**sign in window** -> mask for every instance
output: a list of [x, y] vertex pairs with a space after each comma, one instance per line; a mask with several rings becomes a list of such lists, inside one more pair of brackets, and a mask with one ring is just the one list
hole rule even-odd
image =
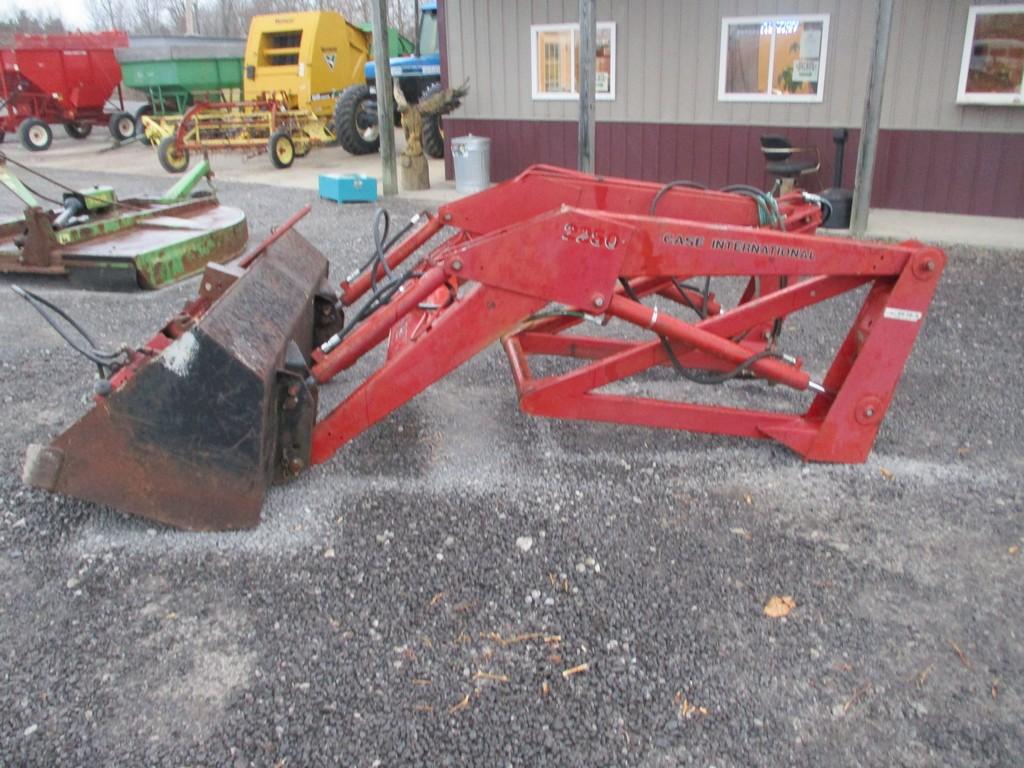
[[[536, 25], [531, 27], [532, 93], [534, 99], [549, 100], [573, 100], [579, 98], [579, 68], [580, 44], [578, 24], [558, 24], [554, 25]], [[596, 99], [611, 100], [615, 98], [615, 23], [603, 22], [597, 24], [596, 80]]]
[[969, 10], [957, 99], [958, 103], [990, 105], [1024, 105], [1024, 4], [993, 6], [975, 6]]
[[719, 99], [723, 101], [769, 101], [822, 102], [828, 34], [829, 15], [778, 17], [743, 17], [723, 18], [722, 25], [719, 78]]

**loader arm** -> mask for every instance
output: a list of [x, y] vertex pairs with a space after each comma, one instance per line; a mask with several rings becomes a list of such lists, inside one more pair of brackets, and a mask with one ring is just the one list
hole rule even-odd
[[[27, 481], [58, 492], [107, 503], [131, 513], [192, 529], [227, 529], [255, 525], [267, 486], [295, 478], [311, 464], [326, 463], [341, 447], [497, 340], [506, 350], [521, 408], [532, 414], [779, 440], [807, 461], [865, 461], [934, 294], [946, 259], [941, 251], [912, 243], [894, 246], [815, 236], [823, 214], [817, 199], [800, 191], [775, 199], [745, 189], [735, 193], [596, 177], [539, 165], [502, 185], [415, 217], [398, 236], [378, 247], [362, 269], [345, 277], [336, 293], [326, 284], [326, 260], [295, 232], [277, 233], [279, 241], [225, 267], [210, 266], [196, 298], [117, 373], [91, 413], [26, 463]], [[796, 313], [854, 292], [862, 306], [831, 360], [810, 368], [797, 351], [783, 348], [785, 320]], [[709, 402], [722, 386], [735, 379], [773, 384], [791, 391], [788, 409], [745, 407]], [[388, 350], [378, 368], [327, 413], [317, 413], [318, 393], [385, 342]], [[674, 371], [672, 400], [604, 389], [656, 368]], [[564, 357], [560, 372], [537, 376], [531, 357]], [[731, 285], [721, 298], [710, 288]]]

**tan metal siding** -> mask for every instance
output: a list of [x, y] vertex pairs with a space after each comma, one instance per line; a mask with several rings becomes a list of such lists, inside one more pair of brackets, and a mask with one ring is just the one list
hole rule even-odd
[[1024, 107], [957, 105], [956, 98], [969, 6], [1007, 4], [1012, 0], [985, 0], [981, 2], [966, 0], [897, 0], [886, 77], [882, 121], [882, 128], [916, 130], [952, 130], [998, 132], [1024, 132]]
[[[616, 100], [597, 102], [597, 121], [660, 123], [839, 127], [860, 125], [875, 18], [875, 0], [597, 0], [598, 20], [616, 22]], [[578, 107], [575, 101], [533, 101], [531, 94], [530, 24], [575, 22], [578, 12], [578, 0], [446, 0], [451, 83], [471, 79], [471, 95], [460, 112], [465, 119], [576, 120]], [[969, 0], [896, 0], [882, 128], [897, 129], [1024, 132], [1024, 108], [959, 106], [955, 100]], [[830, 14], [824, 101], [818, 104], [720, 102], [717, 97], [722, 17], [773, 14]]]

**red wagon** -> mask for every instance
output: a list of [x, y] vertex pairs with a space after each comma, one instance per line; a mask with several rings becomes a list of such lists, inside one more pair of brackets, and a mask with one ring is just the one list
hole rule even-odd
[[[120, 86], [121, 71], [113, 49], [128, 47], [128, 35], [121, 31], [43, 35], [15, 35], [15, 48], [1, 50], [0, 106], [4, 107], [4, 114], [0, 114], [0, 134], [17, 131], [22, 144], [31, 151], [47, 150], [52, 141], [51, 123], [61, 123], [70, 137], [82, 139], [89, 135], [94, 125], [107, 125], [115, 138], [121, 140], [132, 138], [135, 129], [133, 117], [125, 110]], [[105, 111], [115, 89], [117, 100], [113, 113]]]

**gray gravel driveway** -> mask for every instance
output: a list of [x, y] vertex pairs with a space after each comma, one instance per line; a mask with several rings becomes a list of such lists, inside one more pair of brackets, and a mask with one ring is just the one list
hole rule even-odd
[[[19, 476], [25, 446], [56, 434], [88, 409], [92, 371], [0, 282], [0, 765], [349, 766], [405, 765], [1008, 766], [1024, 762], [1024, 600], [1023, 589], [1024, 367], [1024, 254], [953, 250], [943, 284], [870, 460], [862, 466], [809, 465], [772, 443], [531, 418], [518, 411], [506, 362], [497, 347], [481, 355], [288, 487], [274, 488], [255, 531], [232, 534], [185, 534], [22, 487]], [[254, 240], [308, 200], [315, 209], [298, 229], [334, 261], [336, 280], [369, 253], [371, 208], [339, 208], [298, 190], [224, 183], [221, 200], [247, 210]], [[26, 283], [59, 301], [108, 343], [139, 343], [195, 291], [195, 281], [154, 294], [79, 293], [41, 279]], [[74, 184], [113, 183], [123, 195], [148, 190], [143, 178], [66, 174]], [[841, 328], [839, 310], [814, 327], [795, 323], [794, 340], [821, 347], [818, 335]], [[791, 596], [796, 606], [784, 619], [767, 618], [762, 609], [771, 596]], [[677, 384], [666, 371], [645, 384], [655, 391]], [[736, 383], [730, 396], [743, 401], [752, 385]]]

